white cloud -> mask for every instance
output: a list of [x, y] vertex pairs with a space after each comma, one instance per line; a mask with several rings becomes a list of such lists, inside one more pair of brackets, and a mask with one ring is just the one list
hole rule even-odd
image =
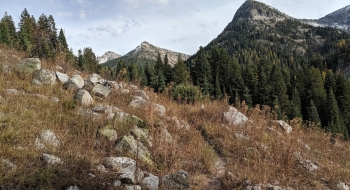
[[90, 3], [86, 0], [75, 0], [75, 2], [82, 6], [85, 5], [89, 4]]
[[122, 26], [113, 26], [108, 24], [104, 24], [99, 26], [94, 29], [90, 28], [88, 28], [89, 31], [96, 32], [104, 32], [110, 34], [115, 37], [118, 37], [127, 32], [130, 28], [127, 24], [125, 24]]
[[79, 15], [80, 18], [84, 20], [85, 20], [85, 19], [87, 15], [85, 11], [86, 10], [80, 10]]
[[69, 12], [57, 12], [56, 15], [60, 17], [62, 17], [69, 18], [73, 16], [73, 14]]

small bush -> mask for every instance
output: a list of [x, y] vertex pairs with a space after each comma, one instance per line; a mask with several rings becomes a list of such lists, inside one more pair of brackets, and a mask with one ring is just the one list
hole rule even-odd
[[180, 100], [183, 102], [190, 103], [194, 103], [198, 101], [202, 98], [202, 95], [200, 90], [199, 87], [191, 85], [192, 84], [179, 84], [173, 89], [172, 93], [172, 97], [176, 100]]

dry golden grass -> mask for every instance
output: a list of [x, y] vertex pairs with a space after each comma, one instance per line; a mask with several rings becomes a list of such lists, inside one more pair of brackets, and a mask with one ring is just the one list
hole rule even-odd
[[[232, 126], [224, 125], [220, 114], [228, 109], [227, 100], [217, 101], [204, 100], [193, 105], [179, 104], [167, 96], [153, 93], [148, 89], [144, 89], [149, 96], [151, 101], [163, 105], [167, 108], [167, 117], [173, 117], [188, 122], [190, 126], [189, 130], [177, 128], [174, 122], [168, 119], [159, 117], [152, 106], [146, 106], [140, 109], [135, 109], [128, 106], [132, 98], [130, 94], [126, 95], [113, 92], [111, 96], [104, 100], [95, 98], [95, 104], [100, 103], [117, 107], [127, 113], [140, 117], [153, 138], [153, 146], [150, 148], [155, 165], [151, 166], [140, 162], [140, 167], [156, 175], [161, 176], [183, 169], [190, 173], [192, 189], [206, 189], [210, 187], [210, 183], [216, 180], [217, 189], [240, 189], [243, 179], [248, 179], [254, 184], [277, 184], [295, 189], [334, 189], [339, 181], [350, 183], [350, 161], [348, 157], [350, 153], [350, 146], [349, 142], [337, 139], [336, 146], [331, 143], [332, 136], [321, 131], [307, 128], [298, 120], [290, 121], [293, 131], [290, 135], [271, 122], [271, 116], [268, 109], [248, 109], [244, 106], [238, 108], [252, 120], [243, 126]], [[0, 104], [0, 111], [6, 115], [0, 122], [5, 124], [0, 126], [0, 157], [11, 161], [19, 167], [14, 171], [9, 173], [0, 172], [0, 189], [63, 189], [70, 185], [74, 184], [87, 189], [109, 189], [103, 184], [112, 183], [114, 175], [98, 173], [95, 168], [107, 156], [120, 156], [113, 149], [113, 143], [99, 139], [102, 143], [95, 147], [97, 129], [112, 123], [103, 119], [93, 119], [87, 116], [77, 114], [76, 110], [79, 106], [72, 99], [74, 93], [62, 90], [61, 85], [38, 87], [31, 86], [29, 79], [23, 80], [14, 74], [8, 75], [0, 72], [0, 95], [6, 100]], [[33, 145], [41, 130], [49, 129], [55, 132], [62, 144], [57, 148], [49, 147], [48, 150], [37, 150]], [[61, 165], [48, 167], [43, 164], [40, 158], [43, 152], [58, 156], [65, 162]], [[62, 66], [70, 76], [75, 70], [60, 58], [54, 63], [42, 60], [43, 68], [55, 70], [56, 65]], [[0, 55], [0, 63], [9, 62], [14, 65], [18, 60], [12, 54], [24, 59], [26, 56], [10, 50], [4, 50]], [[310, 173], [298, 162], [296, 155], [299, 151], [303, 158], [319, 165], [319, 170]], [[214, 178], [217, 169], [213, 166], [220, 156], [226, 163], [226, 171], [233, 174]], [[120, 137], [127, 134], [135, 123], [119, 122], [112, 124]], [[174, 139], [171, 143], [166, 143], [162, 135], [162, 128], [167, 129]], [[20, 90], [26, 93], [25, 95], [9, 95], [4, 91], [10, 88]], [[34, 93], [61, 99], [58, 103], [36, 97]], [[236, 137], [236, 132], [244, 135], [250, 139], [241, 139]], [[95, 178], [90, 178], [89, 173], [94, 174]], [[82, 73], [83, 77], [90, 73]], [[201, 110], [203, 104], [205, 108]]]

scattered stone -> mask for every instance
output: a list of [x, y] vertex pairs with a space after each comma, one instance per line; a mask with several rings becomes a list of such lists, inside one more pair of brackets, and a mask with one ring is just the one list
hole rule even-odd
[[121, 92], [121, 94], [129, 94], [131, 92], [127, 89], [122, 89]]
[[83, 88], [85, 84], [83, 78], [79, 75], [75, 75], [71, 77], [67, 82], [63, 84], [63, 89], [68, 90], [78, 90]]
[[313, 163], [309, 160], [304, 160], [304, 158], [302, 157], [300, 152], [296, 152], [295, 154], [296, 158], [299, 162], [299, 163], [303, 165], [303, 166], [307, 171], [311, 173], [317, 170], [318, 170], [318, 166]]
[[122, 184], [120, 180], [115, 180], [113, 184], [114, 187], [120, 187]]
[[129, 88], [135, 90], [139, 89], [138, 88], [137, 86], [133, 85], [129, 85]]
[[163, 188], [167, 189], [168, 190], [180, 190], [178, 189], [185, 190], [189, 190], [191, 189], [189, 183], [189, 177], [187, 172], [183, 170], [179, 170], [181, 171], [177, 171], [175, 174], [167, 175], [163, 176], [162, 179], [161, 178]]
[[279, 121], [274, 121], [279, 124], [280, 127], [284, 129], [287, 134], [290, 134], [292, 131], [292, 127], [285, 122], [281, 120], [277, 120]]
[[2, 73], [7, 74], [11, 74], [11, 67], [10, 66], [6, 64], [2, 64], [1, 67], [2, 65]]
[[101, 79], [103, 79], [100, 75], [93, 73], [95, 74], [91, 74], [89, 77], [89, 81], [90, 81], [95, 85], [97, 85]]
[[105, 86], [115, 90], [119, 90], [119, 85], [114, 81], [108, 81], [104, 83], [103, 86]]
[[235, 137], [238, 139], [245, 140], [249, 140], [249, 137], [241, 133], [237, 132], [236, 134], [235, 132]]
[[91, 97], [90, 93], [85, 90], [80, 90], [75, 94], [74, 99], [79, 102], [84, 106], [91, 106], [94, 102], [93, 98]]
[[12, 95], [17, 95], [21, 93], [21, 92], [15, 89], [6, 89], [6, 93]]
[[44, 69], [40, 69], [40, 70], [35, 71], [33, 75], [32, 85], [38, 86], [45, 85], [52, 85], [56, 84], [56, 76], [55, 72], [48, 70]]
[[53, 131], [49, 130], [45, 130], [41, 132], [40, 135], [38, 143], [43, 143], [45, 147], [47, 146], [58, 147], [60, 144], [60, 142]]
[[111, 169], [116, 171], [119, 177], [117, 178], [124, 184], [136, 184], [140, 182], [143, 179], [144, 175], [142, 171], [136, 166], [136, 161], [132, 159], [125, 157], [107, 157], [106, 159], [105, 157], [103, 164], [106, 168]]
[[188, 131], [190, 129], [190, 125], [185, 121], [183, 120], [179, 120], [175, 117], [170, 118], [169, 116], [167, 119], [167, 120], [172, 121], [178, 129], [184, 129]]
[[134, 108], [139, 108], [147, 103], [146, 99], [145, 101], [141, 96], [134, 96], [132, 100], [129, 104], [129, 106], [133, 107]]
[[69, 79], [69, 76], [67, 74], [59, 72], [60, 71], [56, 71], [56, 76], [59, 82], [63, 83], [62, 84], [66, 83]]
[[143, 98], [144, 99], [149, 100], [149, 98], [146, 93], [147, 92], [145, 92], [142, 90], [136, 90], [135, 92], [135, 96], [138, 96]]
[[41, 68], [41, 61], [37, 58], [28, 58], [23, 60], [18, 64], [16, 66], [16, 70], [20, 73], [25, 75], [29, 75], [33, 74], [36, 70], [40, 70]]
[[91, 91], [95, 86], [95, 84], [88, 79], [84, 80], [84, 85], [83, 89], [87, 91], [91, 92]]
[[228, 123], [230, 125], [244, 125], [248, 120], [248, 119], [245, 115], [240, 112], [235, 108], [234, 107], [230, 107], [228, 112], [224, 112], [222, 116], [224, 122]]
[[56, 97], [52, 97], [54, 98], [51, 98], [51, 101], [55, 103], [57, 103], [61, 100], [60, 99]]
[[103, 98], [107, 98], [110, 94], [112, 91], [111, 89], [100, 84], [97, 84], [91, 91], [91, 93], [99, 97]]
[[56, 66], [56, 71], [64, 72], [64, 68], [60, 66]]
[[130, 115], [126, 113], [122, 112], [117, 112], [115, 115], [115, 120], [120, 122], [124, 122]]
[[153, 109], [154, 107], [155, 111], [157, 111], [160, 117], [161, 117], [165, 116], [166, 110], [167, 109], [163, 106], [158, 104], [153, 104]]
[[137, 185], [126, 185], [125, 187], [124, 185], [124, 190], [141, 190], [141, 186]]
[[129, 136], [125, 136], [116, 143], [115, 149], [118, 153], [123, 154], [131, 155], [137, 157], [142, 161], [145, 163], [147, 163], [153, 165], [153, 161], [150, 152], [147, 147], [146, 147], [140, 142], [135, 140], [135, 138], [131, 135], [127, 135]]
[[77, 186], [70, 186], [65, 189], [67, 190], [79, 190], [81, 189]]
[[7, 173], [16, 169], [18, 167], [10, 161], [6, 159], [0, 159], [0, 167], [3, 171]]
[[340, 190], [349, 190], [349, 186], [342, 182], [339, 182], [337, 185], [337, 189]]
[[164, 128], [162, 129], [161, 130], [161, 136], [164, 140], [164, 141], [168, 143], [172, 143], [173, 141], [173, 139], [171, 135], [168, 131], [168, 130]]
[[98, 130], [98, 133], [103, 136], [107, 138], [110, 141], [116, 141], [118, 136], [117, 137], [117, 133], [114, 129], [110, 129], [109, 126], [107, 126], [102, 129]]
[[[92, 107], [92, 111], [96, 112], [97, 113], [105, 113], [109, 114], [115, 111], [115, 108], [113, 108], [109, 106], [105, 106], [101, 104], [99, 104], [93, 108]], [[117, 108], [116, 108], [116, 109], [120, 110]]]
[[146, 172], [144, 172], [145, 177], [140, 183], [140, 185], [143, 190], [158, 190], [159, 182], [159, 177], [153, 175], [153, 174]]
[[48, 165], [54, 165], [61, 164], [64, 162], [62, 161], [61, 160], [61, 159], [53, 155], [47, 154], [44, 153], [42, 156], [43, 162]]

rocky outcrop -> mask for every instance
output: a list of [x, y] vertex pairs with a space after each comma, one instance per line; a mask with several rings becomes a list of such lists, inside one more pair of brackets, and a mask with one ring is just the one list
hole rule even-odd
[[94, 104], [94, 101], [89, 92], [88, 92], [84, 90], [79, 90], [79, 92], [78, 90], [73, 98], [75, 100], [80, 103], [82, 104], [80, 105], [86, 106], [90, 106]]
[[56, 71], [56, 74], [58, 81], [62, 83], [62, 84], [66, 83], [69, 79], [69, 76], [67, 74], [59, 72], [60, 71]]
[[119, 58], [120, 57], [122, 56], [111, 51], [107, 51], [104, 55], [100, 56], [97, 57], [97, 60], [99, 64], [102, 64], [108, 61]]
[[32, 84], [36, 86], [47, 85], [52, 85], [56, 84], [56, 76], [55, 72], [48, 70], [44, 69], [41, 69], [34, 72], [33, 77]]

